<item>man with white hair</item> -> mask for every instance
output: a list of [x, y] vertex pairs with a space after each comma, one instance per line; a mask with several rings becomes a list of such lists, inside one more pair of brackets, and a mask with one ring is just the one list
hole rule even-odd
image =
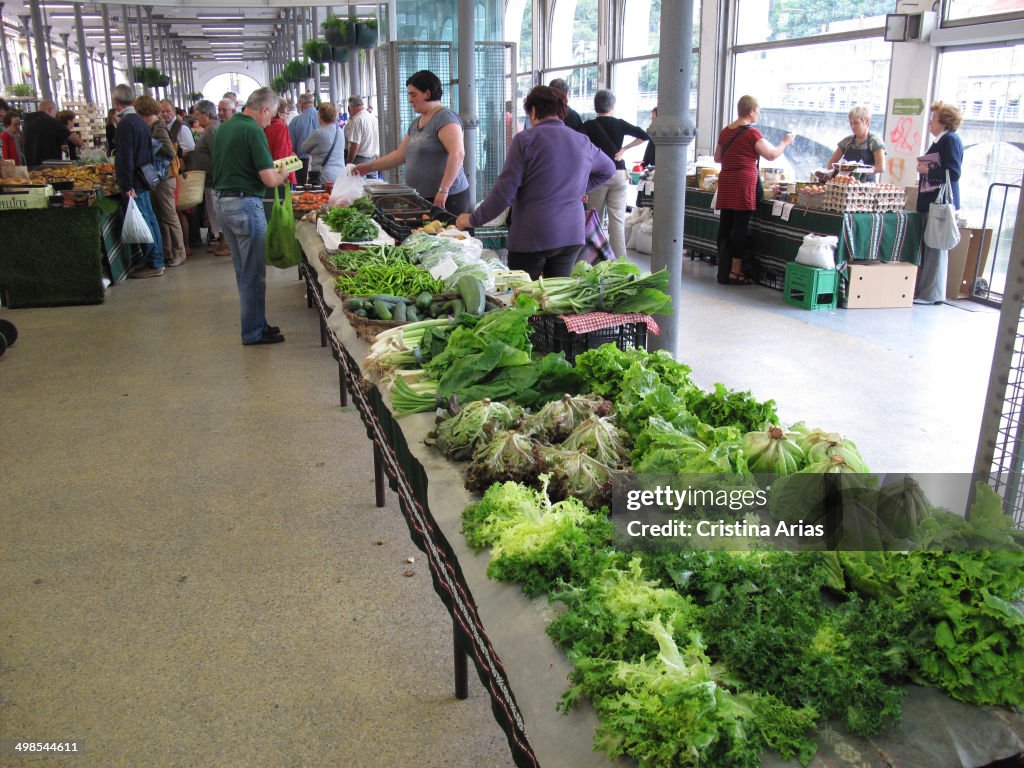
[[214, 138], [213, 159], [214, 207], [232, 256], [240, 302], [241, 337], [244, 345], [276, 344], [285, 341], [280, 329], [267, 323], [265, 311], [266, 288], [265, 265], [267, 221], [262, 201], [268, 187], [276, 187], [288, 182], [288, 174], [278, 171], [274, 166], [264, 130], [278, 110], [279, 96], [270, 88], [265, 87], [252, 92], [241, 113], [220, 125]]
[[295, 172], [297, 183], [301, 185], [306, 183], [310, 160], [310, 155], [298, 151], [309, 135], [319, 128], [318, 113], [314, 105], [314, 97], [308, 93], [303, 93], [298, 97], [299, 114], [287, 125], [293, 149], [297, 151], [297, 155], [303, 162], [303, 168]]
[[379, 156], [379, 136], [377, 119], [372, 113], [368, 111], [361, 96], [353, 95], [348, 98], [349, 119], [344, 130], [346, 145], [346, 162], [350, 164], [360, 164], [367, 163]]
[[160, 227], [150, 199], [150, 189], [140, 170], [141, 166], [153, 162], [152, 135], [150, 127], [136, 112], [133, 105], [135, 96], [132, 88], [125, 84], [117, 84], [112, 90], [111, 94], [119, 119], [115, 136], [117, 151], [115, 158], [115, 174], [121, 193], [122, 206], [127, 208], [130, 199], [134, 199], [153, 237], [152, 243], [142, 245], [142, 261], [128, 273], [130, 278], [144, 278], [161, 276], [164, 272], [163, 246]]

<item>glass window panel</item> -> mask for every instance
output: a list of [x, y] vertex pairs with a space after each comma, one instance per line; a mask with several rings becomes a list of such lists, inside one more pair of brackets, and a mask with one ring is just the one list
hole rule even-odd
[[[660, 47], [661, 0], [626, 0], [623, 11], [622, 38], [622, 58], [652, 55], [657, 55]], [[701, 7], [701, 0], [695, 0], [693, 7], [693, 24], [694, 48], [699, 40], [699, 26]]]
[[893, 0], [778, 0], [770, 3], [763, 0], [740, 0], [737, 4], [737, 30], [736, 41], [738, 45], [762, 43], [766, 41], [794, 39], [823, 34], [884, 27], [885, 14], [893, 12]]
[[983, 222], [991, 184], [1020, 184], [1024, 173], [1024, 110], [1020, 101], [1024, 95], [1024, 44], [1010, 47], [947, 51], [941, 53], [934, 99], [955, 103], [961, 110], [964, 120], [959, 130], [965, 149], [960, 182], [961, 212], [971, 226], [998, 229], [1001, 216], [1003, 228], [995, 233], [999, 240], [997, 248], [988, 249], [998, 257], [985, 273], [992, 290], [1003, 293], [1019, 193], [1011, 190], [1005, 212], [1002, 208], [1004, 190], [998, 187], [993, 190], [988, 220]]
[[562, 67], [597, 61], [598, 0], [557, 0], [554, 5], [550, 24], [551, 43], [550, 64], [554, 67]]
[[[659, 61], [656, 57], [651, 59], [616, 63], [613, 67], [612, 75], [616, 100], [614, 115], [646, 130], [652, 122], [652, 109], [657, 106], [658, 92]], [[697, 96], [697, 78], [698, 56], [693, 54], [691, 64], [691, 79], [689, 93], [690, 118], [696, 122]], [[629, 169], [633, 164], [641, 161], [646, 148], [646, 143], [627, 150], [623, 158]], [[689, 145], [689, 161], [695, 160], [695, 142]], [[632, 140], [627, 137], [627, 143]]]
[[1024, 17], [1024, 9], [1017, 0], [946, 0], [947, 20], [959, 20], [997, 15], [1013, 14]]
[[541, 82], [545, 85], [555, 78], [561, 78], [565, 80], [568, 86], [568, 100], [569, 106], [578, 112], [584, 121], [596, 115], [593, 106], [593, 98], [597, 89], [598, 71], [596, 66], [584, 66], [571, 69], [545, 71]]
[[505, 35], [503, 39], [518, 41], [518, 72], [529, 72], [533, 69], [532, 58], [532, 42], [533, 38], [532, 21], [532, 0], [509, 0], [505, 13]]
[[787, 131], [798, 134], [798, 140], [783, 156], [772, 162], [772, 167], [784, 167], [791, 178], [806, 179], [813, 170], [824, 167], [841, 139], [850, 134], [848, 111], [855, 106], [866, 106], [872, 114], [871, 130], [879, 132], [883, 130], [892, 46], [878, 37], [844, 42], [800, 46], [742, 53], [735, 57], [735, 82], [727, 123], [735, 118], [735, 105], [740, 96], [750, 94], [758, 100], [761, 110], [758, 127], [770, 142], [776, 145]]

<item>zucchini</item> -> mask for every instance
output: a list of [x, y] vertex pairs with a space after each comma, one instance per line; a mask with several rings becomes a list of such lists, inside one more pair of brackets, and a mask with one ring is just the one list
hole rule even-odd
[[417, 322], [422, 319], [417, 309], [416, 305], [411, 305], [407, 308], [406, 315], [406, 320], [410, 322]]
[[407, 306], [404, 301], [395, 304], [392, 319], [397, 322], [405, 322], [407, 319]]
[[368, 317], [368, 311], [364, 308], [360, 308], [353, 311], [356, 316], [365, 318]]
[[477, 278], [469, 275], [464, 275], [458, 279], [456, 286], [460, 297], [465, 306], [465, 311], [475, 316], [481, 316], [484, 312], [486, 299], [485, 292], [483, 285]]
[[375, 295], [367, 296], [367, 301], [374, 302], [382, 301], [391, 304], [401, 303], [406, 300], [402, 297], [392, 295], [379, 294]]
[[433, 300], [433, 296], [428, 292], [423, 292], [416, 298], [415, 307], [421, 312], [428, 311]]
[[466, 311], [465, 303], [460, 299], [454, 299], [448, 304], [450, 314], [457, 317]]
[[350, 298], [344, 302], [344, 308], [353, 312], [364, 308], [365, 303], [363, 299], [359, 298]]
[[381, 299], [379, 299], [372, 302], [373, 311], [377, 319], [388, 321], [392, 320], [393, 314], [392, 309], [392, 305]]

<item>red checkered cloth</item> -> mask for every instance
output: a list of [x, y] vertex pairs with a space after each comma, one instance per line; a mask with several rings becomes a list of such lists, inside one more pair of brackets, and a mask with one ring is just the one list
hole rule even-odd
[[585, 333], [621, 325], [641, 322], [645, 323], [649, 332], [655, 335], [660, 335], [660, 328], [652, 316], [640, 313], [618, 314], [603, 312], [593, 312], [584, 314], [560, 316], [569, 331], [575, 333]]

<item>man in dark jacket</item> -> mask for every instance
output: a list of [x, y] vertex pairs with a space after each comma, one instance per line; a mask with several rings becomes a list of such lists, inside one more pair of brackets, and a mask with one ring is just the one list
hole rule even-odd
[[121, 192], [122, 205], [126, 208], [130, 199], [134, 199], [153, 236], [154, 243], [142, 244], [142, 258], [137, 267], [129, 272], [129, 278], [159, 277], [164, 273], [163, 250], [159, 225], [150, 200], [149, 190], [139, 167], [153, 161], [151, 129], [136, 112], [133, 106], [134, 93], [130, 85], [120, 84], [114, 87], [111, 94], [120, 119], [116, 130], [115, 139], [118, 152], [115, 157], [115, 173]]
[[[581, 131], [583, 126], [583, 121], [579, 113], [568, 106], [566, 117], [564, 121], [565, 125], [570, 128], [577, 131]], [[565, 80], [561, 78], [556, 78], [549, 83], [549, 87], [560, 91], [568, 97], [568, 86]]]
[[43, 100], [39, 106], [39, 111], [27, 114], [22, 123], [26, 164], [31, 167], [40, 165], [45, 161], [62, 161], [62, 145], [67, 143], [80, 148], [84, 143], [82, 139], [71, 131], [66, 124], [56, 120], [57, 110], [56, 104], [50, 100]]

